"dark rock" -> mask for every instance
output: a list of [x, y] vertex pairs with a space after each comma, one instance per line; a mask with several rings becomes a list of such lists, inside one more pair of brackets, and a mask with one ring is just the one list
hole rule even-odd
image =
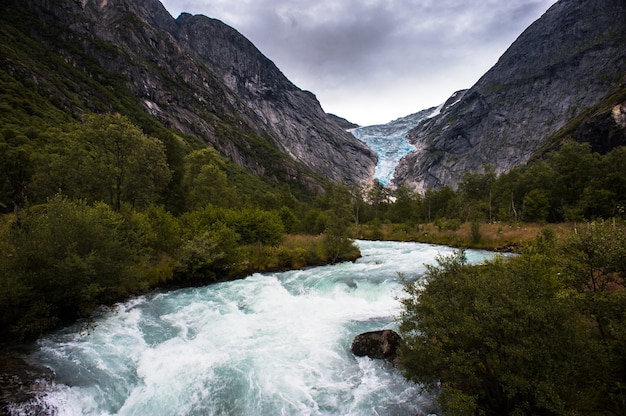
[[572, 136], [576, 141], [589, 143], [593, 152], [597, 152], [601, 154], [605, 154], [609, 152], [614, 148], [620, 146], [626, 146], [626, 102], [611, 108], [609, 111], [602, 112], [591, 117], [585, 122], [575, 131], [573, 132]]
[[402, 344], [403, 341], [399, 334], [392, 330], [381, 330], [377, 331], [373, 331], [360, 334], [355, 337], [351, 345], [351, 350], [354, 355], [359, 356], [367, 356], [374, 359], [384, 359], [393, 360], [396, 356], [398, 347]]
[[[53, 380], [54, 374], [48, 369], [36, 364], [27, 362], [16, 353], [8, 350], [0, 349], [0, 416], [9, 414], [9, 406], [12, 404], [18, 404], [30, 402], [41, 394], [44, 387]], [[38, 414], [38, 412], [28, 413], [31, 414]]]
[[360, 127], [358, 124], [353, 123], [346, 119], [330, 113], [327, 115], [338, 125], [343, 129], [346, 130], [352, 129]]

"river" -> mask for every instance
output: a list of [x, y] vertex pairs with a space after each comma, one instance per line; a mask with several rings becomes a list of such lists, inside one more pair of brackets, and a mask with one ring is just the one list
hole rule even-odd
[[[241, 280], [141, 296], [98, 315], [92, 327], [74, 326], [40, 339], [31, 358], [51, 368], [56, 374], [55, 383], [47, 385], [37, 401], [12, 410], [14, 414], [85, 415], [357, 415], [427, 415], [436, 411], [431, 397], [414, 384], [405, 380], [395, 368], [383, 361], [354, 357], [349, 350], [352, 339], [361, 332], [394, 327], [402, 308], [398, 299], [403, 293], [398, 272], [415, 279], [424, 274], [424, 263], [434, 264], [436, 256], [450, 254], [453, 248], [413, 243], [358, 241], [363, 257], [355, 262], [273, 274], [255, 274]], [[467, 254], [469, 262], [479, 262], [494, 253], [469, 250]]]

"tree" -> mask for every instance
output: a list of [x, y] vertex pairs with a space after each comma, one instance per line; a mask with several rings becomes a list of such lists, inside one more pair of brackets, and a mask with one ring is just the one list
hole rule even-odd
[[238, 272], [238, 265], [242, 259], [242, 252], [239, 242], [239, 236], [233, 229], [218, 221], [205, 231], [195, 235], [183, 245], [180, 261], [181, 265], [181, 270], [187, 277], [194, 278], [209, 278], [215, 280], [228, 278], [232, 272], [234, 274]]
[[141, 207], [147, 206], [157, 201], [171, 178], [171, 173], [167, 164], [164, 146], [160, 141], [145, 135], [125, 117], [118, 114], [88, 115], [85, 123], [70, 133], [59, 145], [57, 157], [49, 156], [50, 177], [55, 178], [54, 192], [60, 191], [74, 198], [82, 198], [92, 201], [104, 201], [118, 213], [123, 203]]
[[573, 414], [576, 407], [584, 414], [585, 393], [592, 391], [593, 358], [597, 350], [596, 345], [583, 335], [586, 329], [584, 323], [564, 294], [555, 259], [553, 238], [544, 234], [520, 256], [509, 260], [498, 257], [479, 266], [467, 265], [463, 250], [450, 257], [438, 258], [438, 266], [429, 266], [424, 281], [407, 282], [405, 288], [409, 296], [402, 300], [404, 308], [400, 323], [400, 331], [407, 342], [401, 351], [401, 363], [408, 377], [433, 388], [443, 387], [440, 403], [447, 414], [477, 414], [492, 415], [515, 414]]
[[550, 208], [550, 203], [548, 197], [544, 191], [540, 189], [533, 189], [525, 195], [522, 206], [523, 214], [523, 218], [525, 221], [536, 222], [542, 222], [546, 221]]
[[0, 136], [0, 159], [2, 162], [0, 165], [0, 211], [12, 209], [15, 211], [24, 206], [27, 200], [27, 188], [34, 170], [32, 156], [33, 150], [31, 146], [30, 141], [26, 136], [18, 135], [10, 130], [6, 130]]
[[477, 220], [483, 217], [493, 222], [493, 208], [492, 204], [493, 192], [493, 185], [496, 179], [495, 169], [490, 164], [484, 167], [485, 173], [466, 173], [463, 178], [458, 187], [458, 191], [464, 201], [463, 206], [466, 212], [465, 217], [470, 220]]
[[[563, 251], [568, 254], [563, 259], [569, 285], [580, 293], [578, 300], [585, 300], [580, 305], [596, 322], [597, 328], [603, 338], [610, 337], [609, 330], [613, 318], [622, 319], [621, 314], [626, 313], [626, 307], [619, 304], [622, 300], [620, 296], [615, 296], [626, 289], [626, 232], [624, 228], [609, 222], [599, 221], [584, 225], [578, 228], [576, 233], [569, 235], [563, 247]], [[611, 304], [617, 301], [618, 304]]]
[[582, 195], [590, 180], [597, 174], [598, 158], [599, 155], [591, 153], [591, 149], [588, 143], [579, 143], [571, 141], [566, 141], [562, 145], [558, 152], [553, 152], [549, 154], [548, 158], [554, 172], [555, 184], [553, 195], [559, 209], [561, 210], [563, 218], [567, 221], [573, 221], [582, 219], [583, 210], [578, 203]]
[[406, 183], [401, 183], [394, 192], [395, 201], [390, 205], [388, 215], [393, 222], [410, 224], [418, 221], [421, 208], [421, 196], [416, 192]]
[[367, 197], [368, 201], [374, 208], [374, 218], [378, 219], [380, 214], [381, 208], [384, 208], [389, 201], [389, 192], [387, 188], [379, 181], [375, 179], [372, 185], [367, 192]]
[[458, 198], [454, 190], [450, 186], [445, 186], [435, 190], [428, 189], [425, 193], [422, 205], [422, 216], [426, 221], [431, 222], [439, 218], [458, 218], [459, 212], [457, 204]]
[[354, 184], [348, 187], [348, 194], [349, 192], [352, 207], [352, 211], [354, 219], [354, 224], [358, 227], [361, 222], [362, 209], [365, 204], [364, 195], [365, 190], [362, 184]]
[[256, 208], [244, 208], [240, 210], [224, 210], [224, 217], [226, 225], [234, 229], [236, 233], [240, 236], [240, 242], [243, 244], [253, 244], [258, 243], [262, 244], [277, 245], [282, 239], [284, 232], [284, 227], [278, 211], [267, 211]]
[[[148, 261], [149, 252], [136, 238], [146, 232], [127, 222], [122, 214], [116, 213], [106, 204], [100, 202], [91, 207], [84, 201], [71, 201], [65, 197], [57, 196], [44, 205], [23, 210], [18, 220], [3, 237], [4, 249], [0, 257], [0, 280], [7, 290], [5, 297], [8, 305], [12, 305], [12, 310], [3, 310], [2, 319], [18, 338], [36, 336], [60, 323], [66, 323], [88, 314], [99, 304], [116, 300], [119, 295], [140, 287], [140, 266]], [[7, 285], [8, 281], [16, 284]]]
[[209, 147], [192, 152], [185, 159], [185, 171], [183, 184], [186, 194], [187, 204], [187, 208], [191, 210], [201, 208], [209, 204], [224, 207], [230, 207], [234, 206], [237, 199], [235, 185], [229, 184], [227, 174], [221, 169], [217, 163], [219, 156], [215, 149]]

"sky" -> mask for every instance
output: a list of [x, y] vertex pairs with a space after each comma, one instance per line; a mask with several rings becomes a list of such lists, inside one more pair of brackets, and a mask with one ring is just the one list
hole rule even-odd
[[455, 91], [471, 87], [489, 69], [524, 30], [544, 13], [557, 0], [215, 0], [161, 0], [172, 16], [177, 17], [182, 11], [218, 19], [242, 33], [298, 87], [315, 93], [325, 111], [345, 118], [360, 125], [381, 124], [441, 104]]

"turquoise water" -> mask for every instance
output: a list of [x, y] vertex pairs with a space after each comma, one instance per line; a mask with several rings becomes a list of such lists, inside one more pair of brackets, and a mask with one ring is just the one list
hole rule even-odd
[[[98, 317], [93, 328], [72, 327], [40, 340], [33, 357], [50, 367], [57, 375], [55, 383], [46, 387], [38, 401], [14, 410], [14, 414], [89, 415], [424, 415], [435, 412], [431, 397], [416, 385], [405, 380], [398, 371], [386, 362], [354, 357], [350, 352], [350, 343], [359, 332], [394, 327], [401, 310], [398, 297], [403, 295], [398, 273], [417, 279], [424, 271], [424, 263], [434, 264], [436, 255], [452, 253], [451, 248], [413, 243], [358, 241], [363, 257], [356, 262], [274, 274], [256, 274], [242, 280], [143, 296], [122, 304]], [[467, 251], [469, 262], [479, 262], [493, 253], [478, 251]]]

